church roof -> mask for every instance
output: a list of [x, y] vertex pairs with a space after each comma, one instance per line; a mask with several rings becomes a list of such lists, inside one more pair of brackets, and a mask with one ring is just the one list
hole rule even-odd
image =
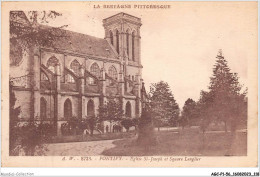
[[[40, 25], [40, 28], [51, 29], [55, 34], [57, 31], [59, 37], [57, 37], [53, 40], [51, 48], [55, 48], [73, 52], [81, 54], [97, 56], [117, 59], [118, 58], [118, 54], [113, 49], [111, 44], [105, 39], [99, 38], [92, 36], [80, 33], [58, 28], [49, 27], [49, 26]], [[46, 46], [49, 47], [51, 46]]]
[[[41, 37], [45, 44], [46, 45], [40, 44], [44, 47], [59, 49], [64, 50], [68, 52], [72, 52], [85, 55], [93, 55], [91, 56], [110, 58], [117, 59], [118, 55], [112, 45], [108, 43], [108, 41], [102, 38], [99, 38], [92, 36], [67, 30], [61, 28], [57, 28], [40, 24], [36, 24], [39, 28], [39, 33], [34, 35], [37, 35], [37, 37]], [[32, 22], [31, 24], [23, 11], [11, 11], [10, 15], [11, 17], [11, 22], [22, 23], [23, 25], [27, 25], [33, 27], [34, 25]], [[29, 35], [33, 35], [30, 32]], [[24, 27], [21, 27], [21, 31], [22, 29]]]

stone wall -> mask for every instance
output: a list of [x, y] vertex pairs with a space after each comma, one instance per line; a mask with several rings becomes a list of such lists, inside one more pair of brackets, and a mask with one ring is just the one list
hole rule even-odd
[[15, 108], [20, 107], [21, 112], [20, 113], [19, 118], [22, 120], [28, 120], [30, 119], [31, 101], [31, 92], [29, 91], [16, 90], [14, 91], [15, 95], [16, 99], [17, 99], [15, 103]]
[[79, 98], [77, 96], [73, 96], [66, 95], [62, 96], [61, 95], [60, 106], [59, 104], [61, 113], [60, 116], [62, 117], [59, 117], [59, 120], [64, 120], [64, 104], [67, 99], [69, 99], [71, 101], [72, 105], [72, 116], [78, 117], [78, 104]]

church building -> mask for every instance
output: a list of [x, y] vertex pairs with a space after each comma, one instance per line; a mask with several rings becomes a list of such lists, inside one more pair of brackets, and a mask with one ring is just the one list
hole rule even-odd
[[[10, 81], [12, 84], [16, 99], [15, 107], [20, 107], [21, 111], [19, 117], [21, 122], [30, 120], [39, 121], [50, 122], [54, 124], [59, 135], [60, 129], [62, 123], [66, 122], [69, 118], [74, 117], [81, 119], [90, 116], [98, 116], [98, 107], [110, 98], [116, 98], [121, 101], [125, 116], [131, 118], [136, 118], [140, 117], [142, 105], [142, 94], [144, 87], [142, 76], [142, 70], [140, 50], [140, 35], [141, 19], [137, 17], [124, 13], [119, 13], [102, 20], [105, 33], [104, 39], [63, 29], [57, 31], [65, 35], [54, 40], [50, 45], [47, 38], [46, 45], [34, 45], [24, 49], [20, 46], [10, 41], [10, 47], [16, 52], [21, 54], [21, 58], [10, 59]], [[28, 25], [32, 25], [25, 14], [19, 11], [10, 13], [10, 26]], [[38, 24], [43, 29], [50, 29], [57, 30], [55, 28]], [[10, 56], [13, 54], [11, 50]]]

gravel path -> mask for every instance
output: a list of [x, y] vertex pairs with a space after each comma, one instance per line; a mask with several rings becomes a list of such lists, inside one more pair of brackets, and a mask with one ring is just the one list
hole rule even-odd
[[48, 150], [45, 154], [48, 156], [84, 156], [101, 155], [101, 154], [104, 150], [109, 149], [115, 147], [115, 145], [111, 143], [116, 140], [105, 140], [103, 141], [97, 141], [83, 142], [63, 143], [49, 144], [47, 147], [49, 151]]

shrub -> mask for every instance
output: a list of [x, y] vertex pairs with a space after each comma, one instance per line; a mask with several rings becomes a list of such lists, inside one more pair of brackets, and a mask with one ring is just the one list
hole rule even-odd
[[83, 134], [83, 133], [85, 129], [89, 129], [90, 130], [90, 134], [93, 135], [93, 132], [96, 126], [97, 120], [94, 116], [91, 116], [81, 120], [75, 117], [73, 117], [66, 122], [61, 125], [61, 131], [62, 135], [68, 136], [69, 135], [76, 135]]
[[151, 116], [151, 112], [148, 106], [146, 106], [146, 107], [142, 109], [142, 114], [139, 122], [138, 129], [139, 130], [138, 135], [137, 143], [140, 145], [144, 146], [145, 148], [149, 148], [149, 147], [157, 144], [156, 139], [153, 129], [154, 131], [154, 127], [153, 125]]
[[130, 127], [132, 127], [134, 125], [132, 120], [129, 118], [125, 118], [127, 119], [123, 119], [121, 122], [121, 124], [126, 130], [128, 132]]
[[14, 148], [14, 149], [11, 150], [11, 155], [20, 155], [21, 152], [24, 152], [24, 155], [30, 156], [34, 156], [37, 152], [37, 155], [44, 155], [44, 153], [47, 149], [46, 150], [45, 144], [50, 138], [53, 134], [54, 130], [53, 126], [49, 124], [38, 124], [34, 122], [29, 122], [22, 125], [17, 125], [14, 130], [17, 136], [16, 144]]

